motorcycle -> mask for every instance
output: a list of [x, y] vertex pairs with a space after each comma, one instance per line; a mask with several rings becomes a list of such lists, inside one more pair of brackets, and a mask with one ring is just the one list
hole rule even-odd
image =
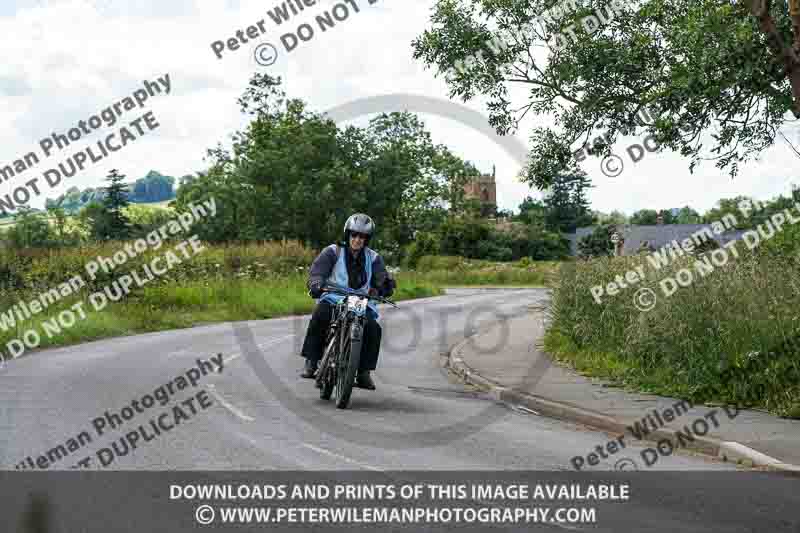
[[316, 385], [320, 390], [320, 398], [328, 401], [335, 392], [336, 407], [343, 409], [348, 407], [360, 362], [364, 328], [368, 301], [372, 300], [398, 307], [395, 303], [385, 298], [333, 284], [327, 284], [323, 289], [323, 293], [328, 292], [345, 296], [341, 302], [334, 306], [330, 325], [326, 339], [324, 352], [315, 374]]

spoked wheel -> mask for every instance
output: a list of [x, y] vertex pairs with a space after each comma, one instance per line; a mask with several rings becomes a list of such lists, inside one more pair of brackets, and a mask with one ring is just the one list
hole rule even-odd
[[335, 383], [335, 373], [334, 369], [338, 356], [335, 350], [338, 344], [336, 338], [332, 338], [329, 344], [325, 354], [322, 359], [323, 363], [320, 367], [319, 372], [318, 385], [320, 389], [320, 398], [323, 400], [328, 400], [331, 398]]
[[360, 364], [360, 358], [362, 339], [362, 331], [360, 323], [353, 323], [346, 337], [344, 346], [340, 351], [337, 361], [336, 382], [336, 404], [338, 408], [343, 409], [348, 407], [357, 372]]
[[323, 400], [328, 400], [331, 398], [335, 383], [332, 370], [329, 364], [324, 370], [324, 374], [322, 378], [320, 389], [320, 398]]

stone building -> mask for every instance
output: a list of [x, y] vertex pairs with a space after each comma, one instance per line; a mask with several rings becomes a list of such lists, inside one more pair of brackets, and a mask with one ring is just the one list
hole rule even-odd
[[497, 206], [496, 193], [496, 166], [493, 166], [493, 171], [491, 175], [485, 174], [471, 180], [464, 185], [465, 198], [470, 199], [475, 199], [483, 203], [489, 212], [494, 212]]

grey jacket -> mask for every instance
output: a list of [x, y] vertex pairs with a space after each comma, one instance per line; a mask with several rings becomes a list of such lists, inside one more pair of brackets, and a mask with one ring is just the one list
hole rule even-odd
[[[307, 284], [309, 289], [315, 280], [324, 283], [331, 275], [338, 259], [338, 252], [350, 254], [349, 249], [336, 244], [332, 244], [324, 249], [322, 251], [312, 263]], [[377, 252], [372, 264], [372, 277], [370, 283], [370, 287], [377, 289], [380, 296], [386, 296], [394, 291], [388, 289], [386, 281], [393, 278], [386, 268], [383, 258]], [[358, 262], [350, 260], [346, 257], [346, 263], [348, 270], [348, 274], [354, 274], [353, 269], [359, 268]], [[363, 250], [360, 255], [362, 265], [365, 255]], [[355, 287], [351, 283], [351, 288], [356, 288], [361, 287], [357, 283]]]

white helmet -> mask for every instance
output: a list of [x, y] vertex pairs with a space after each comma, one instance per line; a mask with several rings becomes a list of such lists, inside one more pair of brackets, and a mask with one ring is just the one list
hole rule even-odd
[[349, 243], [350, 234], [351, 232], [362, 233], [366, 235], [365, 246], [368, 244], [373, 234], [376, 225], [368, 215], [360, 213], [356, 213], [348, 218], [344, 226], [345, 243]]

